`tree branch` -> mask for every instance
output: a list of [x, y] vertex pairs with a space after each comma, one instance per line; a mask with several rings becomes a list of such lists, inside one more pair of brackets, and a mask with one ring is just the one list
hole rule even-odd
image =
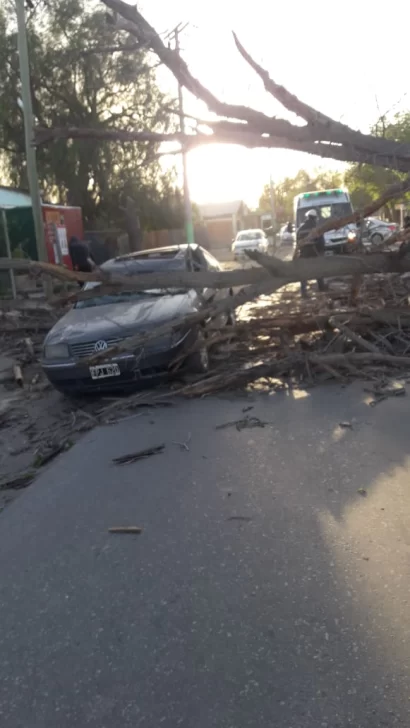
[[[360, 133], [318, 112], [300, 101], [285, 89], [274, 83], [267, 73], [249, 55], [236, 38], [238, 48], [244, 57], [262, 78], [268, 90], [285, 105], [307, 121], [307, 127], [297, 127], [284, 120], [271, 118], [260, 112], [245, 106], [228, 104], [221, 101], [191, 74], [186, 63], [182, 60], [177, 52], [165, 46], [161, 38], [136, 8], [120, 0], [101, 0], [111, 9], [127, 20], [127, 32], [136, 37], [138, 41], [150, 47], [171, 71], [179, 82], [195, 96], [205, 102], [210, 110], [220, 116], [247, 122], [249, 132], [255, 134], [269, 134], [275, 137], [284, 137], [284, 147], [299, 149], [299, 146], [289, 145], [289, 140], [298, 144], [302, 142], [336, 142], [340, 146], [325, 145], [309, 152], [346, 161], [361, 161], [404, 171], [410, 170], [410, 146]], [[258, 146], [277, 146], [276, 143], [268, 145], [264, 143]]]
[[167, 142], [180, 142], [183, 138], [179, 132], [171, 133], [150, 132], [142, 131], [132, 131], [98, 128], [82, 128], [75, 127], [59, 128], [61, 127], [50, 128], [38, 127], [35, 131], [35, 142], [38, 146], [60, 139], [92, 139], [127, 142], [127, 141], [140, 142], [152, 142], [156, 143]]
[[323, 139], [330, 141], [349, 141], [376, 153], [383, 149], [383, 154], [399, 154], [410, 159], [410, 145], [387, 140], [383, 138], [363, 134], [333, 119], [301, 101], [284, 87], [276, 83], [270, 76], [267, 70], [258, 64], [246, 50], [239, 40], [237, 36], [233, 31], [234, 42], [239, 52], [245, 60], [258, 75], [261, 79], [267, 92], [273, 96], [287, 109], [306, 121], [313, 128], [317, 128]]
[[82, 56], [86, 56], [94, 54], [104, 54], [120, 52], [132, 52], [141, 50], [141, 45], [134, 43], [130, 44], [106, 46], [97, 46], [85, 49], [78, 52], [78, 55]]
[[[200, 146], [219, 143], [240, 145], [249, 148], [285, 148], [310, 154], [342, 161], [367, 163], [404, 172], [410, 172], [410, 161], [399, 160], [391, 156], [376, 156], [371, 153], [362, 152], [350, 146], [323, 143], [312, 141], [299, 141], [280, 136], [261, 135], [251, 131], [249, 125], [225, 121], [219, 122], [203, 122], [216, 131], [212, 134], [205, 134], [198, 131], [194, 134], [185, 136], [178, 132], [168, 133], [120, 130], [114, 129], [72, 127], [62, 128], [58, 127], [54, 128], [37, 127], [35, 134], [35, 144], [39, 146], [60, 139], [93, 139], [123, 142], [127, 141], [160, 143], [167, 142], [179, 142], [187, 150]], [[158, 154], [170, 154], [169, 150]]]

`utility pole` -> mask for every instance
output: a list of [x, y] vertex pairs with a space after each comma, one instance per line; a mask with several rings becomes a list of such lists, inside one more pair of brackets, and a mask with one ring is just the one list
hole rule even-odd
[[273, 238], [273, 248], [276, 249], [276, 217], [275, 202], [274, 187], [273, 182], [272, 175], [270, 175], [270, 193], [271, 215], [272, 236]]
[[[183, 187], [186, 237], [188, 244], [194, 244], [194, 230], [192, 216], [192, 209], [189, 190], [187, 167], [187, 156], [184, 141], [181, 142], [182, 150], [183, 178]], [[183, 138], [185, 134], [185, 121], [183, 103], [183, 95], [182, 86], [178, 81], [178, 98], [179, 104], [180, 130]], [[181, 22], [168, 34], [167, 38], [175, 40], [175, 49], [178, 54], [180, 53], [180, 45], [179, 38], [180, 34], [187, 27], [188, 23], [183, 26]]]
[[38, 182], [35, 147], [33, 146], [34, 132], [34, 121], [32, 108], [29, 63], [26, 28], [24, 0], [15, 0], [18, 30], [18, 47], [22, 97], [22, 107], [24, 122], [26, 155], [27, 173], [31, 198], [38, 257], [40, 261], [48, 261], [45, 243], [40, 191]]

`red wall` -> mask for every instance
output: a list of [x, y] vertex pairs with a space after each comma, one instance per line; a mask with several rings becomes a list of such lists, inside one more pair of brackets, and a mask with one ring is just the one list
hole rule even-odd
[[60, 246], [63, 258], [62, 263], [72, 269], [71, 260], [68, 251], [68, 242], [72, 236], [77, 236], [81, 241], [84, 237], [84, 234], [81, 208], [49, 205], [43, 205], [42, 208], [45, 227], [45, 236], [49, 262], [54, 263], [58, 262], [56, 255], [55, 236], [56, 230], [59, 235]]

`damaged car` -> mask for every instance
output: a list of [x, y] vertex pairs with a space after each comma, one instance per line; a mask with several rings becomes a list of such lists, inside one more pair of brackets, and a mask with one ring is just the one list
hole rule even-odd
[[[124, 391], [146, 381], [151, 381], [167, 375], [173, 362], [187, 353], [185, 366], [195, 373], [207, 373], [209, 366], [209, 352], [206, 339], [206, 328], [210, 321], [193, 326], [182, 325], [134, 350], [121, 351], [111, 357], [109, 353], [95, 364], [88, 361], [96, 354], [100, 354], [136, 335], [150, 332], [159, 326], [198, 311], [212, 302], [233, 294], [232, 290], [207, 288], [200, 291], [185, 288], [155, 289], [138, 291], [122, 287], [116, 292], [98, 294], [101, 283], [89, 282], [84, 287], [87, 297], [76, 302], [70, 311], [59, 320], [46, 336], [43, 349], [42, 368], [52, 385], [65, 394], [73, 396], [110, 390]], [[101, 266], [101, 270], [122, 276], [173, 271], [221, 271], [218, 261], [208, 251], [197, 245], [182, 245], [143, 251], [111, 259]], [[218, 317], [218, 325], [234, 323], [234, 312], [227, 312]], [[193, 352], [189, 353], [195, 343], [199, 343]]]

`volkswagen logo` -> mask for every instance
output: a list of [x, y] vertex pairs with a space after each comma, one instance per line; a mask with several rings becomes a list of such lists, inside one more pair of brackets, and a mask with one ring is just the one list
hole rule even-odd
[[109, 347], [108, 346], [107, 342], [103, 340], [100, 340], [96, 342], [94, 346], [94, 350], [97, 352], [101, 352], [107, 349]]

